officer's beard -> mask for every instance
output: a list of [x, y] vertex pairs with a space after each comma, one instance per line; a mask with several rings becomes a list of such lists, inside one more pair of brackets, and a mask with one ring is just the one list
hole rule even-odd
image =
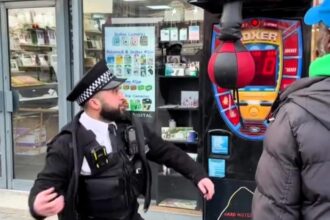
[[121, 120], [125, 117], [126, 113], [125, 108], [124, 108], [120, 105], [118, 108], [106, 107], [103, 105], [101, 110], [100, 115], [105, 121], [116, 121]]

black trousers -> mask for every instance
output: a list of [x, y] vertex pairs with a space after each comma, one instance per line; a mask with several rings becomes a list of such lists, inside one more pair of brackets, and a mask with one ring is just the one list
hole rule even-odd
[[[80, 220], [113, 220], [115, 219], [101, 218], [89, 217], [91, 216], [87, 217], [82, 217], [82, 219]], [[131, 218], [127, 219], [122, 219], [125, 220], [144, 220], [140, 215], [139, 213], [135, 213]], [[115, 220], [117, 220], [116, 218]]]
[[86, 216], [82, 214], [80, 217], [80, 220], [144, 220], [138, 212], [138, 208], [139, 206], [137, 202], [136, 202], [131, 209], [132, 209], [132, 211], [129, 217], [125, 218], [103, 218], [90, 216]]

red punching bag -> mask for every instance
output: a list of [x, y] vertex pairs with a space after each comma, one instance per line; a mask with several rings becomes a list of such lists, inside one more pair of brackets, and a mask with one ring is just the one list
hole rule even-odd
[[253, 58], [250, 53], [240, 41], [241, 37], [242, 9], [242, 1], [235, 1], [233, 2], [229, 2], [224, 5], [220, 25], [220, 33], [219, 38], [221, 42], [220, 44], [213, 53], [209, 61], [208, 70], [209, 77], [212, 82], [223, 88], [231, 89], [235, 89], [247, 86], [253, 80], [255, 73], [255, 64]]

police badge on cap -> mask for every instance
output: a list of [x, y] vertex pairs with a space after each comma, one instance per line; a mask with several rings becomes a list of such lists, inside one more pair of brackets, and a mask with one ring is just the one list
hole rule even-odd
[[113, 72], [109, 70], [106, 64], [105, 60], [102, 59], [86, 73], [83, 77], [76, 85], [67, 97], [67, 101], [76, 101], [81, 106], [100, 90], [106, 90], [113, 89], [117, 87], [127, 80], [122, 78], [117, 78], [113, 73]]

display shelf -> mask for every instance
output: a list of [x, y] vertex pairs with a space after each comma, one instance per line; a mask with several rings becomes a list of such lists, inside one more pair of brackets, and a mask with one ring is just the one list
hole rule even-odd
[[[183, 66], [184, 70], [180, 72], [180, 75], [165, 75], [165, 69], [166, 65], [163, 63], [160, 68], [156, 79], [158, 84], [157, 99], [157, 128], [162, 138], [173, 138], [171, 139], [162, 139], [173, 144], [178, 148], [189, 154], [195, 154], [194, 160], [196, 161], [199, 147], [198, 134], [200, 131], [199, 114], [198, 97], [192, 96], [191, 102], [184, 102], [187, 92], [199, 92], [199, 76], [186, 74], [190, 67], [189, 65]], [[188, 180], [180, 174], [169, 168], [159, 167], [157, 195], [156, 201], [160, 206], [194, 209], [197, 207], [197, 203], [199, 199], [199, 194], [194, 185]], [[190, 127], [189, 131], [195, 131], [197, 136], [190, 139], [194, 141], [188, 141], [188, 137], [186, 133], [182, 132], [182, 136], [171, 135], [167, 136], [163, 129], [169, 127], [169, 121], [173, 119], [176, 123], [176, 128], [185, 127]], [[191, 45], [189, 54], [196, 55], [192, 52], [196, 50]], [[182, 53], [181, 55], [186, 55]]]
[[19, 101], [22, 102], [34, 101], [47, 100], [54, 99], [58, 99], [58, 98], [57, 94], [56, 96], [44, 95], [46, 96], [34, 97], [32, 98], [20, 97]]
[[48, 71], [46, 72], [50, 71], [50, 66], [18, 66], [19, 71]]
[[84, 65], [84, 69], [85, 68], [89, 69], [93, 67], [95, 65]]
[[25, 74], [25, 71], [15, 70], [11, 70], [10, 74], [11, 72], [11, 74], [20, 75]]
[[95, 34], [102, 35], [102, 32], [98, 30], [84, 30], [85, 34]]
[[29, 85], [15, 86], [11, 86], [15, 89], [26, 89], [41, 88], [48, 88], [55, 87], [59, 84], [56, 82], [52, 83], [48, 83], [34, 84]]
[[163, 105], [161, 106], [156, 107], [160, 110], [171, 110], [176, 111], [174, 110], [181, 111], [198, 111], [199, 109], [198, 105], [197, 107], [189, 107], [178, 105]]
[[190, 142], [186, 140], [178, 140], [164, 139], [165, 141], [170, 142], [174, 144], [180, 144], [193, 145], [197, 145], [198, 143], [197, 141], [191, 142]]
[[197, 76], [171, 76], [159, 75], [158, 77], [161, 79], [199, 79], [199, 77]]
[[[42, 109], [48, 109], [58, 104], [58, 98], [49, 98], [47, 99], [37, 99], [33, 100], [19, 101], [19, 106], [20, 108], [31, 109], [40, 109], [40, 106], [42, 106], [41, 110]], [[35, 112], [42, 112], [37, 110], [36, 110]], [[47, 110], [46, 112], [52, 112]]]
[[38, 83], [32, 84], [33, 83], [26, 85], [27, 84], [21, 85], [13, 85], [12, 83], [12, 88], [17, 89], [29, 89], [37, 87], [40, 87], [44, 85], [42, 83]]
[[85, 48], [85, 51], [90, 52], [102, 52], [103, 50], [104, 49], [96, 48]]
[[52, 51], [53, 47], [54, 47], [56, 46], [46, 45], [41, 45], [25, 44], [19, 44], [19, 46], [20, 46], [22, 50], [34, 52], [48, 52]]
[[19, 112], [27, 112], [42, 113], [58, 113], [58, 106], [54, 106], [56, 107], [48, 108], [19, 108]]
[[198, 52], [203, 48], [203, 44], [201, 43], [196, 43], [190, 42], [192, 43], [184, 43], [182, 49], [181, 55], [191, 54], [195, 55]]
[[25, 52], [25, 51], [19, 48], [14, 48], [16, 49], [10, 48], [11, 53], [12, 52], [21, 53]]

